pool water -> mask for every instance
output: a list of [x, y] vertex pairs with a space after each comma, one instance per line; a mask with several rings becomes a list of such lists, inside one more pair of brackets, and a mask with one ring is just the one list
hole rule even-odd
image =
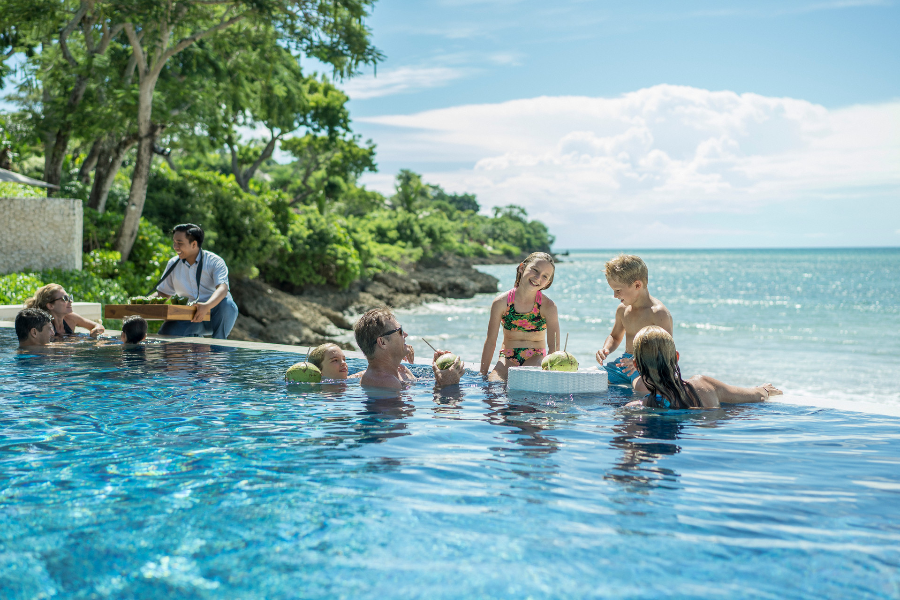
[[739, 406], [710, 411], [638, 411], [621, 408], [631, 397], [618, 387], [601, 396], [557, 397], [511, 393], [470, 373], [461, 387], [436, 394], [425, 381], [396, 397], [369, 397], [358, 384], [286, 386], [281, 375], [301, 355], [176, 343], [151, 345], [138, 352], [86, 341], [42, 354], [16, 354], [12, 329], [0, 329], [0, 598], [834, 598], [900, 598], [900, 418], [780, 404]]

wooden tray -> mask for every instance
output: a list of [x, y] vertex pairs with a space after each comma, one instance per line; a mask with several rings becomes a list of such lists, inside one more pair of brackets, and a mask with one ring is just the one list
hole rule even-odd
[[[197, 309], [193, 306], [165, 304], [143, 304], [139, 305], [135, 304], [119, 305], [109, 304], [105, 306], [104, 317], [112, 319], [121, 319], [131, 315], [138, 315], [147, 320], [191, 320]], [[203, 320], [210, 321], [210, 313], [207, 313]]]

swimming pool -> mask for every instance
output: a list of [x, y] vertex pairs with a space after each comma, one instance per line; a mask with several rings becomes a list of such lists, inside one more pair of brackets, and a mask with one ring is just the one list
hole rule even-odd
[[682, 598], [898, 598], [900, 590], [900, 418], [776, 404], [697, 412], [636, 412], [620, 408], [629, 397], [616, 389], [601, 397], [512, 396], [470, 373], [458, 391], [436, 394], [424, 383], [395, 399], [369, 399], [357, 384], [286, 387], [280, 377], [299, 355], [178, 343], [156, 344], [134, 353], [84, 342], [44, 356], [15, 355], [13, 330], [0, 328], [0, 478], [0, 596], [7, 598]]

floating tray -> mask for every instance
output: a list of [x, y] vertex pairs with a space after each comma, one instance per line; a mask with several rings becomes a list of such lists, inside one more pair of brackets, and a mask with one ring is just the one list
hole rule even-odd
[[552, 371], [545, 371], [538, 367], [509, 367], [508, 372], [507, 387], [511, 390], [529, 391], [543, 393], [558, 394], [602, 393], [607, 391], [608, 385], [608, 377], [606, 371], [595, 368], [583, 369], [574, 372]]
[[[192, 319], [196, 311], [194, 306], [163, 304], [133, 304], [121, 305], [109, 304], [105, 306], [104, 317], [112, 319], [122, 319], [131, 315], [138, 315], [147, 320], [175, 320], [188, 321]], [[210, 313], [206, 313], [203, 321], [210, 321]]]

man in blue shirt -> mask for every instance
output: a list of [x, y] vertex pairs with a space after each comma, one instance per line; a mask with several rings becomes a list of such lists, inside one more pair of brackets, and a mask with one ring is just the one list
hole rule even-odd
[[[173, 247], [177, 255], [168, 261], [163, 279], [156, 286], [156, 295], [167, 297], [176, 294], [188, 297], [197, 309], [192, 321], [165, 321], [158, 334], [182, 337], [193, 337], [211, 333], [213, 338], [226, 339], [232, 329], [238, 314], [238, 309], [229, 291], [228, 270], [224, 260], [213, 252], [202, 249], [204, 234], [203, 229], [193, 223], [176, 225], [173, 229]], [[210, 322], [203, 321], [206, 314], [210, 314]]]

